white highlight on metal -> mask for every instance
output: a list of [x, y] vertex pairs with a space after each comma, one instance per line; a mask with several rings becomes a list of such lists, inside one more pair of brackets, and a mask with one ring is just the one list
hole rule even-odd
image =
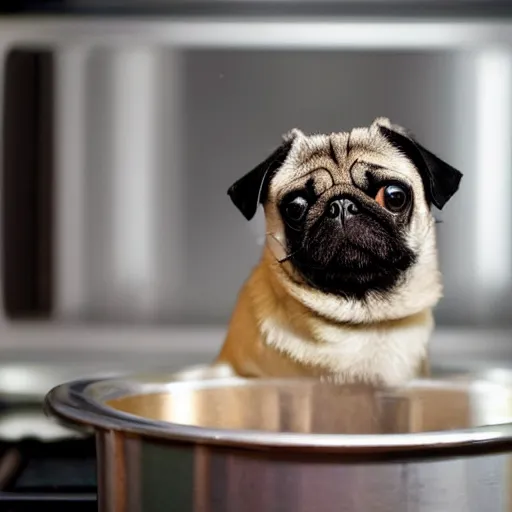
[[56, 277], [55, 314], [57, 318], [76, 318], [82, 313], [86, 299], [85, 294], [85, 258], [86, 252], [85, 229], [86, 180], [85, 155], [86, 83], [88, 50], [84, 47], [70, 46], [56, 53], [56, 92], [55, 96], [56, 134], [55, 140], [56, 162], [55, 191], [55, 221], [56, 225], [55, 248], [56, 259], [54, 264]]
[[329, 19], [318, 21], [284, 19], [280, 22], [256, 20], [252, 21], [242, 17], [227, 19], [218, 18], [214, 20], [202, 19], [163, 20], [157, 18], [141, 20], [110, 20], [106, 18], [90, 18], [86, 20], [66, 19], [49, 17], [42, 20], [28, 17], [14, 17], [0, 23], [0, 41], [22, 40], [28, 44], [32, 42], [43, 44], [65, 44], [77, 39], [83, 40], [94, 40], [97, 45], [118, 44], [122, 47], [136, 40], [140, 44], [156, 43], [178, 47], [254, 48], [283, 49], [287, 48], [320, 49], [348, 48], [355, 49], [371, 48], [386, 49], [417, 49], [474, 48], [484, 44], [512, 43], [509, 22], [423, 21], [405, 21], [397, 20], [383, 21], [333, 20]]
[[476, 68], [476, 119], [475, 126], [477, 131], [476, 174], [477, 199], [474, 205], [475, 217], [475, 228], [476, 280], [481, 283], [491, 292], [506, 287], [510, 283], [512, 268], [511, 228], [512, 214], [510, 195], [512, 188], [512, 76], [510, 51], [502, 49], [489, 49], [480, 53], [477, 57]]
[[488, 374], [489, 382], [482, 381], [473, 384], [474, 392], [472, 399], [473, 406], [472, 411], [472, 420], [473, 424], [482, 425], [496, 425], [510, 423], [511, 415], [512, 392], [510, 386], [506, 384], [499, 383], [497, 379], [493, 382], [493, 371]]
[[130, 309], [124, 312], [131, 316], [138, 313], [144, 315], [155, 306], [156, 265], [155, 260], [156, 241], [155, 224], [155, 156], [154, 143], [156, 136], [155, 117], [157, 110], [155, 89], [158, 74], [159, 52], [152, 48], [133, 48], [117, 51], [113, 60], [113, 127], [112, 132], [113, 138], [111, 178], [112, 208], [112, 273], [116, 289], [114, 295], [117, 299], [120, 310]]

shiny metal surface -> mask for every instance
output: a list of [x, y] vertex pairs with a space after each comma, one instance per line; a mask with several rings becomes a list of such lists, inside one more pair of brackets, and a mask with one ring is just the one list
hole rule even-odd
[[485, 446], [512, 442], [512, 388], [486, 380], [467, 381], [439, 380], [414, 381], [403, 388], [391, 390], [351, 386], [336, 386], [310, 379], [248, 380], [230, 376], [230, 370], [219, 366], [216, 378], [212, 369], [204, 380], [191, 380], [187, 373], [177, 377], [166, 375], [140, 376], [127, 379], [79, 380], [56, 387], [47, 395], [46, 406], [50, 412], [65, 421], [88, 427], [125, 431], [172, 440], [191, 441], [223, 445], [294, 450], [312, 450], [330, 453], [397, 453], [406, 450], [437, 451], [464, 448], [478, 450]]
[[282, 453], [263, 451], [256, 452], [199, 445], [179, 445], [133, 436], [127, 436], [111, 431], [100, 431], [97, 435], [97, 452], [101, 462], [98, 475], [100, 512], [159, 512], [166, 509], [186, 512], [312, 512], [412, 512], [508, 512], [511, 506], [512, 457], [507, 454], [493, 454], [470, 457], [449, 457], [426, 462], [418, 458], [413, 461], [352, 462], [348, 460], [316, 454], [289, 457]]
[[412, 129], [425, 145], [466, 173], [460, 195], [444, 210], [439, 230], [440, 257], [445, 283], [445, 297], [436, 312], [439, 324], [511, 327], [510, 302], [512, 295], [512, 212], [509, 199], [512, 120], [510, 104], [512, 25], [509, 20], [354, 18], [340, 16], [327, 18], [247, 17], [73, 18], [65, 17], [0, 17], [0, 61], [11, 48], [42, 47], [54, 50], [56, 95], [56, 281], [54, 321], [63, 322], [81, 321], [219, 325], [227, 323], [237, 291], [259, 255], [258, 237], [225, 199], [225, 189], [268, 150], [290, 126], [300, 126], [307, 131], [332, 131], [367, 123], [382, 112]]
[[183, 372], [178, 383], [168, 376], [102, 381], [83, 381], [61, 386], [47, 396], [46, 409], [62, 420], [95, 426], [98, 452], [99, 510], [104, 511], [156, 512], [164, 509], [200, 512], [318, 511], [435, 512], [442, 511], [479, 512], [506, 512], [512, 505], [512, 427], [508, 422], [512, 417], [511, 387], [484, 379], [419, 381], [399, 390], [337, 387], [316, 381], [249, 381], [238, 379], [211, 380], [211, 370], [207, 380], [188, 380], [198, 369]]
[[[227, 322], [237, 292], [259, 255], [258, 236], [225, 200], [225, 188], [265, 152], [289, 126], [300, 125], [307, 131], [334, 130], [364, 124], [378, 112], [386, 112], [412, 129], [424, 143], [465, 172], [464, 189], [443, 214], [439, 232], [440, 256], [445, 283], [445, 296], [436, 313], [443, 324], [509, 325], [508, 300], [512, 254], [508, 226], [512, 219], [506, 192], [510, 187], [510, 100], [511, 62], [507, 42], [479, 40], [479, 28], [462, 32], [468, 41], [457, 40], [458, 26], [453, 24], [446, 34], [457, 41], [444, 41], [430, 33], [419, 39], [413, 53], [407, 33], [397, 48], [374, 48], [378, 41], [361, 27], [336, 23], [333, 34], [353, 35], [339, 41], [321, 39], [329, 27], [302, 26], [302, 33], [315, 34], [308, 43], [296, 33], [297, 25], [279, 25], [279, 41], [273, 34], [273, 25], [259, 27], [265, 37], [247, 48], [244, 40], [204, 41], [205, 48], [177, 40], [162, 50], [149, 43], [132, 47], [82, 48], [82, 88], [73, 88], [75, 104], [90, 112], [86, 131], [72, 135], [83, 120], [78, 112], [63, 104], [63, 129], [74, 139], [61, 148], [83, 148], [83, 157], [74, 159], [77, 183], [83, 182], [82, 210], [75, 208], [64, 185], [61, 192], [71, 214], [62, 214], [63, 232], [59, 236], [60, 286], [56, 316], [61, 319], [92, 318], [96, 320]], [[412, 26], [387, 26], [383, 41], [400, 41], [399, 34]], [[61, 66], [62, 75], [78, 76], [72, 54]], [[68, 157], [61, 172], [65, 182], [72, 180]], [[249, 37], [254, 26], [241, 24], [235, 26]], [[494, 199], [483, 204], [474, 197], [477, 192]], [[295, 84], [296, 69], [311, 70]], [[134, 165], [130, 180], [126, 180], [127, 161]], [[313, 103], [316, 107], [304, 110], [296, 107]], [[381, 87], [383, 77], [394, 86]], [[226, 111], [234, 122], [224, 123]], [[226, 34], [220, 25], [217, 34]]]
[[403, 434], [467, 429], [512, 421], [512, 390], [484, 382], [469, 385], [451, 386], [435, 383], [413, 384], [407, 388], [391, 392], [383, 390], [378, 392], [366, 387], [344, 387], [311, 381], [269, 382], [238, 382], [229, 380], [222, 384], [199, 384], [192, 382], [170, 386], [165, 390], [110, 399], [104, 404], [117, 411], [151, 420], [211, 429], [243, 430], [308, 434], [362, 435]]
[[271, 17], [251, 18], [242, 16], [234, 17], [146, 17], [142, 19], [119, 19], [93, 16], [82, 19], [69, 16], [23, 17], [9, 16], [0, 19], [1, 39], [11, 43], [22, 42], [29, 45], [73, 44], [99, 46], [123, 45], [132, 47], [133, 37], [137, 36], [136, 44], [152, 44], [190, 48], [264, 48], [272, 50], [279, 49], [404, 49], [467, 49], [511, 43], [510, 21], [505, 18], [497, 20], [472, 20], [461, 17], [445, 20], [438, 18], [424, 19], [374, 18], [366, 19], [362, 17], [307, 18], [287, 16], [275, 19]]

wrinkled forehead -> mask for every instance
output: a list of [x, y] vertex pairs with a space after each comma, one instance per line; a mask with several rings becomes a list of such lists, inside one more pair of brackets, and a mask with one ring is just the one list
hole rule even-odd
[[313, 188], [316, 195], [320, 195], [334, 185], [349, 184], [361, 188], [365, 187], [370, 179], [398, 179], [416, 187], [422, 187], [421, 179], [412, 162], [391, 145], [377, 130], [362, 128], [345, 132], [307, 136], [301, 135], [297, 136], [283, 165], [271, 180], [269, 194], [271, 198], [278, 199], [290, 192], [309, 186]]

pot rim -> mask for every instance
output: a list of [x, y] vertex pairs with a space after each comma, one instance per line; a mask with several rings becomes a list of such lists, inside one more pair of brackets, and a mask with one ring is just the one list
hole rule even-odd
[[[60, 422], [76, 429], [113, 431], [174, 442], [196, 443], [259, 450], [278, 450], [282, 451], [369, 456], [376, 459], [383, 455], [392, 455], [401, 457], [430, 456], [445, 456], [451, 453], [469, 454], [509, 449], [512, 444], [512, 423], [504, 423], [447, 431], [434, 431], [400, 434], [368, 434], [358, 435], [336, 434], [311, 434], [210, 428], [173, 423], [145, 418], [120, 411], [108, 406], [103, 402], [135, 394], [149, 394], [164, 391], [170, 387], [190, 386], [191, 380], [186, 378], [176, 380], [170, 375], [148, 379], [143, 376], [132, 376], [124, 378], [81, 379], [62, 384], [54, 388], [46, 395], [44, 405], [45, 412]], [[412, 381], [409, 385], [455, 389], [468, 389], [468, 380], [430, 379]], [[223, 378], [210, 377], [191, 381], [197, 387], [210, 387], [222, 385], [245, 385], [249, 379], [228, 376]], [[252, 385], [297, 381], [302, 382], [309, 379], [289, 379], [250, 379]], [[472, 386], [494, 386], [503, 389], [503, 385], [483, 379], [470, 380]]]

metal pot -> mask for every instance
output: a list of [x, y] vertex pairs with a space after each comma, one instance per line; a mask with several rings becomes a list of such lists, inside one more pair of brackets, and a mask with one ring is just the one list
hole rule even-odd
[[200, 369], [177, 376], [77, 381], [54, 388], [46, 398], [46, 410], [64, 422], [95, 431], [97, 442], [99, 511], [147, 512], [167, 510], [205, 512], [285, 512], [376, 511], [380, 512], [509, 511], [512, 506], [512, 387], [482, 378], [416, 381], [400, 389], [376, 389], [360, 386], [338, 386], [310, 379], [250, 380], [230, 377], [220, 371]]

